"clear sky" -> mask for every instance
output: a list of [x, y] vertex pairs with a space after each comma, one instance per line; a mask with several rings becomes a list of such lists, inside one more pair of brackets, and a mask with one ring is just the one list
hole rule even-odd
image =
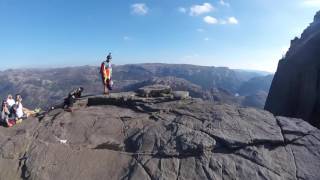
[[312, 21], [315, 14], [320, 8], [320, 0], [189, 0], [54, 0], [0, 0], [0, 69], [14, 68], [49, 67], [88, 65], [99, 65], [109, 51], [113, 51], [113, 60], [114, 64], [144, 63], [148, 62], [181, 63], [214, 66], [224, 66], [235, 68], [275, 71], [278, 61], [289, 46], [290, 40], [299, 35]]

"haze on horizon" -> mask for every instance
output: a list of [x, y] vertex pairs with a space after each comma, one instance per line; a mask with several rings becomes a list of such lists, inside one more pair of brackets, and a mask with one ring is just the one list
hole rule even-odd
[[67, 0], [31, 0], [27, 1], [19, 0], [0, 0], [0, 70], [11, 68], [52, 67], [90, 65], [98, 65], [110, 50], [113, 54], [115, 64], [151, 63], [157, 62], [161, 63], [190, 64], [212, 66], [222, 66], [237, 69], [253, 69], [274, 72], [280, 58], [284, 55], [290, 44], [290, 40], [299, 35], [312, 21], [315, 14], [320, 8], [320, 0], [284, 0], [280, 2], [276, 0], [244, 0], [240, 2], [236, 0], [192, 0], [188, 1], [180, 0], [148, 0], [128, 0], [119, 2], [115, 0], [106, 1], [100, 0]]

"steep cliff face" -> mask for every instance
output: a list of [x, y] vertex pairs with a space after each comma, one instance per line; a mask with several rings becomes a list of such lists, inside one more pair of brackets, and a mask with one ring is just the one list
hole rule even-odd
[[268, 179], [282, 180], [319, 179], [320, 153], [320, 131], [302, 120], [274, 116], [266, 111], [249, 108], [239, 108], [231, 105], [215, 104], [197, 99], [189, 98], [187, 92], [172, 92], [166, 87], [162, 90], [158, 91], [153, 87], [141, 89], [140, 95], [135, 93], [121, 93], [108, 96], [94, 96], [81, 99], [77, 102], [73, 112], [66, 112], [61, 109], [55, 109], [40, 119], [27, 119], [23, 123], [8, 129], [0, 127], [0, 179], [28, 179], [37, 180], [66, 179], [75, 180], [100, 179], [143, 180], [164, 179], [168, 180], [243, 179], [263, 180]]
[[278, 68], [272, 83], [265, 107], [265, 109], [277, 115], [301, 118], [309, 122], [315, 126], [320, 127], [320, 11], [315, 16], [314, 21], [303, 33], [300, 38], [296, 38], [291, 42], [291, 46], [285, 57], [279, 63]]

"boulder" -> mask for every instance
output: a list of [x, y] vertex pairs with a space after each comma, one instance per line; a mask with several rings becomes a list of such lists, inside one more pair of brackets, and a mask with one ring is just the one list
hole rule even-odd
[[189, 93], [188, 91], [173, 91], [172, 93], [174, 97], [174, 98], [178, 99], [182, 100], [180, 99], [185, 99], [190, 98]]
[[143, 87], [138, 89], [137, 92], [138, 96], [145, 97], [161, 97], [166, 96], [170, 94], [172, 90], [170, 86], [155, 84], [157, 85], [152, 85]]

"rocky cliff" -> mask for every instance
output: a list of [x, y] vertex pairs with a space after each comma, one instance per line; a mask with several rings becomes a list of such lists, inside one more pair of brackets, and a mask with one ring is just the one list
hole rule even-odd
[[265, 107], [265, 109], [277, 115], [301, 118], [309, 122], [319, 128], [320, 126], [320, 11], [315, 16], [314, 21], [303, 33], [300, 38], [296, 38], [291, 42], [291, 46], [285, 57], [279, 63], [278, 68], [272, 83]]
[[302, 120], [277, 117], [266, 111], [248, 108], [239, 108], [231, 105], [215, 104], [198, 99], [190, 98], [187, 91], [173, 92], [170, 87], [160, 86], [139, 89], [138, 94], [133, 92], [112, 94], [108, 96], [90, 96], [77, 100], [74, 112], [66, 112], [61, 109], [56, 109], [39, 118], [28, 119], [12, 128], [0, 128], [0, 179], [32, 179], [36, 180], [65, 179], [71, 180], [104, 179], [121, 179], [144, 180], [164, 179], [168, 180], [211, 179], [257, 179], [301, 180], [306, 179], [315, 180], [320, 177], [320, 131]]

